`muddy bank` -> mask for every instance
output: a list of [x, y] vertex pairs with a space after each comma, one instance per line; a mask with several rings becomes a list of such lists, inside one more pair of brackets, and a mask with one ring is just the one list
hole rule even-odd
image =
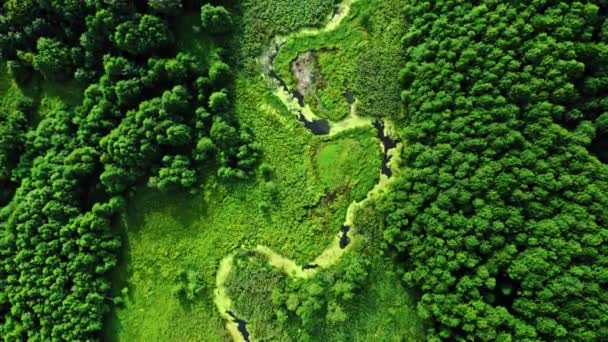
[[282, 45], [282, 44], [273, 43], [272, 53], [269, 56], [269, 60], [270, 64], [269, 66], [268, 75], [271, 79], [275, 80], [284, 91], [291, 94], [295, 98], [296, 98], [298, 103], [300, 107], [305, 107], [304, 101], [304, 97], [303, 93], [299, 91], [299, 89], [293, 90], [295, 91], [290, 92], [287, 84], [285, 80], [278, 74], [274, 68], [274, 61]]
[[312, 51], [307, 51], [298, 54], [296, 58], [291, 65], [291, 70], [297, 83], [297, 91], [305, 96], [317, 97], [316, 94], [316, 85], [319, 81], [320, 78], [319, 69], [315, 53]]
[[297, 119], [314, 135], [326, 135], [330, 133], [331, 129], [330, 124], [327, 120], [321, 119], [314, 119], [310, 120], [301, 112], [305, 108], [304, 97], [303, 93], [299, 90], [290, 91], [286, 82], [274, 69], [273, 63], [281, 46], [280, 44], [274, 43], [271, 54], [269, 56], [268, 75], [270, 79], [274, 80], [282, 91], [290, 95], [297, 100], [297, 103], [299, 107], [299, 115], [297, 115]]

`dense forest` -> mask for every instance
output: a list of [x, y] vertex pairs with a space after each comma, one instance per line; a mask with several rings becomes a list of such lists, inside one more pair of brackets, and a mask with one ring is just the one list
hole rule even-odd
[[308, 341], [608, 341], [608, 5], [605, 1], [319, 0], [7, 0], [0, 3], [0, 341], [226, 341], [287, 340]]
[[112, 218], [124, 207], [124, 203], [134, 185], [146, 181], [164, 192], [179, 187], [195, 191], [205, 170], [214, 169], [224, 179], [245, 178], [258, 160], [256, 146], [247, 130], [241, 130], [231, 113], [231, 69], [222, 59], [222, 36], [231, 29], [230, 15], [224, 7], [207, 4], [201, 8], [201, 29], [217, 47], [207, 57], [176, 49], [174, 28], [176, 16], [184, 9], [180, 1], [151, 1], [147, 4], [121, 1], [7, 1], [2, 8], [0, 35], [2, 54], [9, 74], [23, 87], [38, 79], [56, 82], [74, 79], [84, 91], [82, 103], [73, 108], [58, 108], [35, 121], [37, 98], [22, 94], [13, 110], [2, 113], [2, 173], [3, 196], [0, 283], [0, 334], [6, 340], [87, 340], [99, 334], [103, 317], [112, 302], [107, 275], [115, 266], [120, 240], [110, 230]]
[[605, 122], [608, 112], [605, 96], [608, 86], [605, 66], [608, 58], [606, 4], [602, 2], [557, 2], [547, 1], [519, 2], [418, 1], [407, 8], [409, 28], [402, 41], [407, 48], [405, 65], [400, 75], [403, 86], [402, 98], [406, 108], [404, 136], [409, 143], [404, 155], [405, 170], [387, 205], [388, 241], [405, 256], [405, 281], [422, 290], [418, 312], [436, 322], [433, 336], [443, 339], [600, 341], [608, 339], [608, 210], [608, 169], [604, 151], [597, 155], [597, 147], [605, 144]]

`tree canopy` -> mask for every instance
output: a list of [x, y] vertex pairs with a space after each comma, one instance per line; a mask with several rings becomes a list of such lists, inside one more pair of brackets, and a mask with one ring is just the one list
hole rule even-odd
[[[203, 172], [214, 169], [222, 179], [246, 178], [254, 169], [259, 153], [250, 133], [242, 129], [233, 115], [230, 65], [222, 62], [221, 49], [212, 49], [206, 59], [181, 51], [174, 44], [174, 31], [163, 16], [179, 14], [183, 9], [180, 1], [150, 1], [150, 8], [135, 6], [131, 2], [106, 1], [53, 0], [49, 1], [8, 1], [0, 9], [0, 33], [1, 59], [21, 86], [36, 89], [30, 83], [40, 77], [52, 83], [75, 79], [85, 89], [82, 102], [74, 107], [61, 104], [51, 108], [38, 121], [30, 120], [39, 108], [39, 101], [23, 96], [11, 112], [0, 112], [0, 296], [0, 338], [9, 341], [28, 340], [37, 341], [56, 340], [69, 341], [98, 339], [104, 316], [119, 295], [112, 292], [108, 276], [117, 263], [117, 252], [122, 242], [111, 228], [135, 187], [144, 184], [166, 191], [182, 189], [194, 192], [200, 187]], [[225, 8], [221, 13], [224, 28], [231, 21]], [[223, 42], [211, 39], [219, 48]]]
[[402, 39], [408, 52], [401, 75], [406, 113], [403, 135], [408, 142], [403, 154], [404, 170], [386, 204], [387, 225], [386, 239], [406, 259], [404, 281], [422, 290], [418, 313], [434, 322], [433, 335], [435, 339], [500, 340], [560, 340], [595, 341], [608, 339], [608, 229], [608, 167], [596, 158], [589, 147], [604, 126], [606, 48], [606, 4], [583, 1], [563, 2], [506, 2], [490, 0], [474, 2], [454, 1], [412, 1], [407, 8], [408, 32]]

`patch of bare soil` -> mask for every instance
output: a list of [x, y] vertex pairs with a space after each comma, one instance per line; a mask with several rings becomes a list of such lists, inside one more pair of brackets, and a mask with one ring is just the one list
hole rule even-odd
[[317, 60], [314, 51], [308, 51], [303, 53], [299, 53], [295, 60], [292, 63], [292, 72], [297, 83], [297, 91], [305, 97], [312, 97], [320, 104], [316, 91], [316, 85], [322, 82]]

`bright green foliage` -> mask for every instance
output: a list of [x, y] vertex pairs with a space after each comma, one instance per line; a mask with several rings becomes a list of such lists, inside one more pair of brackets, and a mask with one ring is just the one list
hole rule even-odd
[[307, 331], [311, 332], [326, 319], [331, 324], [346, 322], [347, 316], [343, 309], [344, 305], [353, 299], [354, 295], [360, 290], [367, 278], [369, 263], [364, 258], [356, 257], [351, 254], [347, 257], [343, 257], [339, 264], [330, 270], [325, 270], [320, 274], [311, 279], [298, 280], [291, 282], [283, 289], [275, 289], [272, 295], [273, 303], [280, 312], [279, 316], [296, 316]]
[[356, 3], [361, 7], [359, 17], [362, 26], [366, 29], [368, 36], [365, 44], [361, 49], [361, 53], [356, 56], [354, 62], [356, 66], [352, 86], [352, 90], [359, 102], [357, 108], [359, 114], [371, 116], [383, 115], [393, 117], [401, 117], [403, 107], [399, 98], [400, 86], [398, 72], [402, 65], [404, 47], [400, 41], [406, 29], [403, 3], [408, 0], [391, 1], [377, 0]]
[[[408, 142], [403, 158], [405, 169], [387, 205], [387, 240], [406, 256], [406, 282], [421, 289], [420, 314], [435, 321], [434, 337], [449, 340], [554, 340], [595, 341], [608, 339], [608, 229], [608, 169], [585, 148], [594, 136], [590, 123], [604, 108], [602, 79], [606, 56], [602, 33], [605, 26], [605, 6], [586, 2], [506, 2], [493, 0], [473, 2], [455, 1], [413, 1], [406, 7], [409, 30], [402, 40], [407, 49], [406, 64], [401, 74], [404, 86], [402, 97], [406, 106], [404, 136]], [[597, 86], [597, 93], [589, 91], [591, 83]]]
[[[363, 183], [366, 189], [373, 187], [377, 179], [371, 179], [364, 177], [364, 174], [374, 169], [379, 170], [379, 166], [377, 160], [381, 158], [379, 146], [373, 130], [360, 129], [356, 131], [343, 134], [340, 139], [322, 144], [316, 151], [314, 163], [316, 170], [317, 176], [329, 190], [338, 193], [345, 190], [344, 187], [348, 187], [358, 183]], [[351, 164], [353, 160], [357, 160], [360, 168], [353, 168]], [[362, 192], [355, 195], [359, 198], [364, 198], [366, 194]]]

